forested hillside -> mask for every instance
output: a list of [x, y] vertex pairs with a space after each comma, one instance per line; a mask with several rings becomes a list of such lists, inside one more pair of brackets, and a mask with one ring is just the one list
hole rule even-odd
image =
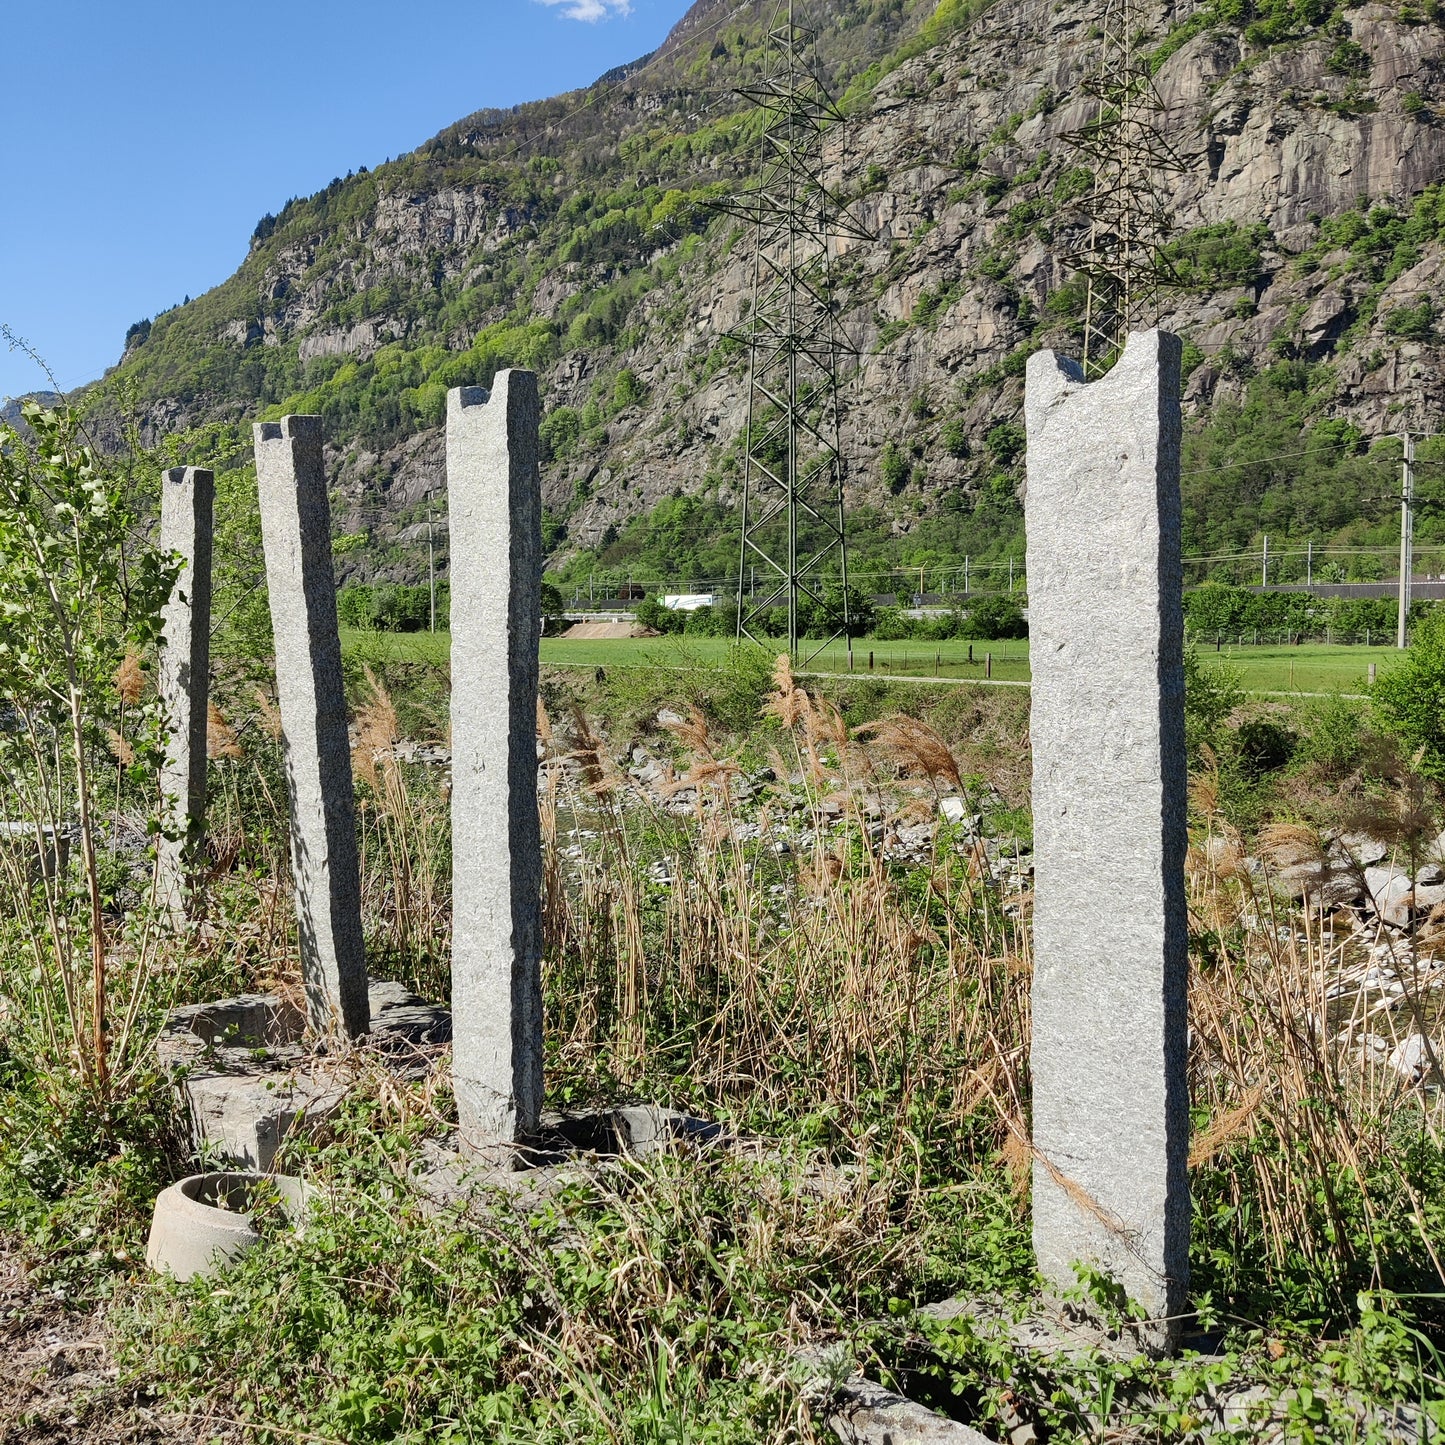
[[[659, 52], [577, 94], [465, 119], [410, 154], [262, 217], [242, 269], [211, 293], [133, 327], [105, 394], [141, 409], [155, 433], [206, 426], [203, 444], [245, 467], [248, 420], [297, 410], [323, 413], [338, 477], [339, 566], [347, 577], [412, 580], [426, 568], [425, 517], [442, 484], [440, 420], [448, 386], [487, 382], [501, 365], [536, 366], [544, 378], [548, 542], [555, 576], [723, 577], [733, 566], [746, 365], [731, 338], [747, 295], [748, 236], [708, 203], [750, 183], [759, 121], [732, 89], [762, 68], [772, 0], [699, 0]], [[1445, 128], [1438, 117], [1445, 38], [1435, 5], [1332, 7], [1324, 0], [1179, 0], [1154, 14], [1156, 79], [1186, 171], [1176, 179], [1175, 284], [1162, 319], [1186, 338], [1188, 549], [1205, 557], [1306, 543], [1367, 548], [1389, 543], [1400, 428], [1432, 429], [1441, 385], [1435, 302], [1445, 221]], [[1021, 560], [1021, 369], [1033, 348], [1073, 346], [1082, 298], [1068, 262], [1087, 176], [1066, 138], [1091, 112], [1080, 86], [1098, 57], [1094, 10], [1076, 0], [810, 0], [801, 18], [818, 29], [817, 61], [850, 119], [828, 138], [829, 179], [875, 239], [849, 248], [839, 285], [840, 311], [859, 358], [843, 417], [857, 564], [866, 580], [893, 565], [984, 568]], [[1338, 553], [1342, 575], [1379, 573], [1384, 561], [1369, 552]], [[1427, 507], [1418, 535], [1445, 539], [1445, 524]], [[1438, 489], [1427, 443], [1420, 490]]]

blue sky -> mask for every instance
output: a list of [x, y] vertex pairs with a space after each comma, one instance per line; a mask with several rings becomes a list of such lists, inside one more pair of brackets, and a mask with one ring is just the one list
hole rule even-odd
[[[690, 0], [347, 0], [49, 0], [8, 6], [0, 33], [0, 320], [38, 349], [66, 389], [93, 379], [118, 359], [127, 325], [218, 284], [242, 262], [255, 221], [294, 195], [310, 194], [346, 171], [403, 153], [474, 110], [544, 97], [588, 83], [610, 68], [656, 48]], [[34, 363], [0, 343], [0, 398], [45, 385]]]

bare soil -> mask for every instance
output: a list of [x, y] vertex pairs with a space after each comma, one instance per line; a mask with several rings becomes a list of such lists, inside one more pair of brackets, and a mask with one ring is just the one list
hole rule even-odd
[[641, 638], [654, 638], [662, 635], [645, 625], [622, 622], [577, 622], [561, 635], [566, 640], [611, 640]]
[[125, 1381], [113, 1359], [103, 1311], [74, 1311], [32, 1285], [14, 1243], [0, 1236], [0, 1445], [175, 1445], [241, 1445], [245, 1433], [228, 1424], [179, 1417], [160, 1409], [141, 1386]]

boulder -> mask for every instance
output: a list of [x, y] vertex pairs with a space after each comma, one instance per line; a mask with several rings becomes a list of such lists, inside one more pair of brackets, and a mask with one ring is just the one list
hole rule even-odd
[[1381, 919], [1392, 926], [1402, 928], [1408, 925], [1414, 900], [1414, 889], [1408, 874], [1394, 866], [1366, 868], [1364, 876], [1370, 904]]
[[1431, 1071], [1432, 1066], [1431, 1059], [1432, 1051], [1438, 1059], [1439, 1048], [1433, 1050], [1424, 1036], [1414, 1032], [1401, 1041], [1390, 1053], [1386, 1061], [1387, 1066], [1409, 1084], [1421, 1083]]
[[1338, 838], [1338, 844], [1347, 851], [1357, 864], [1367, 867], [1384, 859], [1390, 851], [1388, 845], [1363, 833], [1347, 833]]
[[1292, 897], [1300, 898], [1322, 912], [1328, 912], [1340, 906], [1358, 901], [1363, 893], [1358, 870], [1337, 858], [1316, 858], [1300, 860], [1277, 869], [1274, 875], [1275, 884]]
[[[354, 1076], [333, 1056], [306, 1038], [306, 1017], [296, 1004], [279, 996], [252, 994], [179, 1008], [170, 1013], [156, 1046], [162, 1068], [176, 1079], [185, 1107], [194, 1146], [245, 1170], [267, 1172], [287, 1134], [331, 1117], [345, 1100]], [[403, 1070], [414, 1068], [420, 1050], [448, 1043], [452, 1034], [449, 1011], [421, 999], [393, 981], [370, 982], [371, 1048]]]
[[1412, 906], [1417, 916], [1426, 915], [1445, 901], [1445, 882], [1430, 884], [1421, 884], [1418, 880], [1412, 898]]

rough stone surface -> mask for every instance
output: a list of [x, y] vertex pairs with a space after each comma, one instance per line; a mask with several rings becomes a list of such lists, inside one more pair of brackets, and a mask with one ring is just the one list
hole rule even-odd
[[72, 834], [65, 828], [20, 821], [0, 821], [0, 847], [15, 850], [19, 855], [19, 859], [32, 883], [56, 876], [57, 869], [63, 871], [68, 863]]
[[[194, 1146], [239, 1168], [269, 1171], [282, 1142], [294, 1130], [326, 1120], [343, 1102], [351, 1080], [339, 1059], [315, 1052], [303, 1039], [307, 1020], [299, 1009], [277, 995], [252, 994], [172, 1010], [156, 1046], [161, 1065], [179, 1079]], [[369, 989], [370, 1045], [384, 1055], [399, 1056], [404, 1067], [407, 1055], [450, 1040], [450, 1019], [446, 1010], [427, 1003], [394, 982], [373, 982]]]
[[964, 1423], [953, 1421], [873, 1381], [857, 1377], [835, 1387], [820, 1404], [817, 1410], [842, 1445], [990, 1445], [988, 1438]]
[[1363, 833], [1345, 833], [1339, 838], [1338, 842], [1356, 864], [1363, 867], [1378, 863], [1387, 857], [1390, 851], [1388, 845]]
[[1057, 1289], [1075, 1285], [1074, 1262], [1101, 1264], [1155, 1320], [1147, 1344], [1163, 1350], [1175, 1341], [1187, 1283], [1189, 1226], [1186, 1058], [1187, 923], [1183, 873], [1187, 843], [1182, 654], [1179, 340], [1155, 330], [1131, 335], [1123, 356], [1107, 377], [1086, 387], [1077, 364], [1043, 351], [1028, 361], [1026, 401], [1035, 859], [1033, 1023], [1034, 1245], [1041, 1273]]
[[312, 1026], [321, 1032], [339, 1031], [354, 1038], [366, 1032], [369, 1023], [353, 786], [332, 564], [330, 511], [322, 453], [321, 417], [295, 415], [255, 426], [255, 452], [269, 600], [275, 641], [277, 686], [291, 818], [291, 852], [304, 980]]
[[193, 859], [203, 839], [205, 822], [214, 478], [210, 470], [187, 467], [166, 470], [162, 475], [159, 547], [162, 552], [178, 554], [182, 569], [164, 610], [158, 669], [158, 689], [168, 728], [166, 757], [160, 774], [168, 835], [159, 844], [159, 891], [161, 901], [177, 919], [185, 914]]
[[536, 1130], [542, 1102], [541, 853], [536, 794], [536, 717], [540, 629], [541, 507], [537, 441], [539, 410], [536, 377], [528, 371], [501, 371], [489, 397], [482, 388], [455, 388], [448, 396], [447, 469], [452, 570], [451, 594], [453, 902], [452, 997], [455, 1025], [453, 1069], [462, 1143], [472, 1151], [508, 1151]]
[[1415, 912], [1420, 915], [1428, 914], [1445, 902], [1445, 883], [1429, 884], [1417, 883], [1412, 895], [1412, 901]]
[[1371, 906], [1383, 921], [1396, 927], [1406, 927], [1410, 920], [1413, 889], [1409, 874], [1403, 869], [1389, 864], [1389, 866], [1367, 867], [1363, 873]]

